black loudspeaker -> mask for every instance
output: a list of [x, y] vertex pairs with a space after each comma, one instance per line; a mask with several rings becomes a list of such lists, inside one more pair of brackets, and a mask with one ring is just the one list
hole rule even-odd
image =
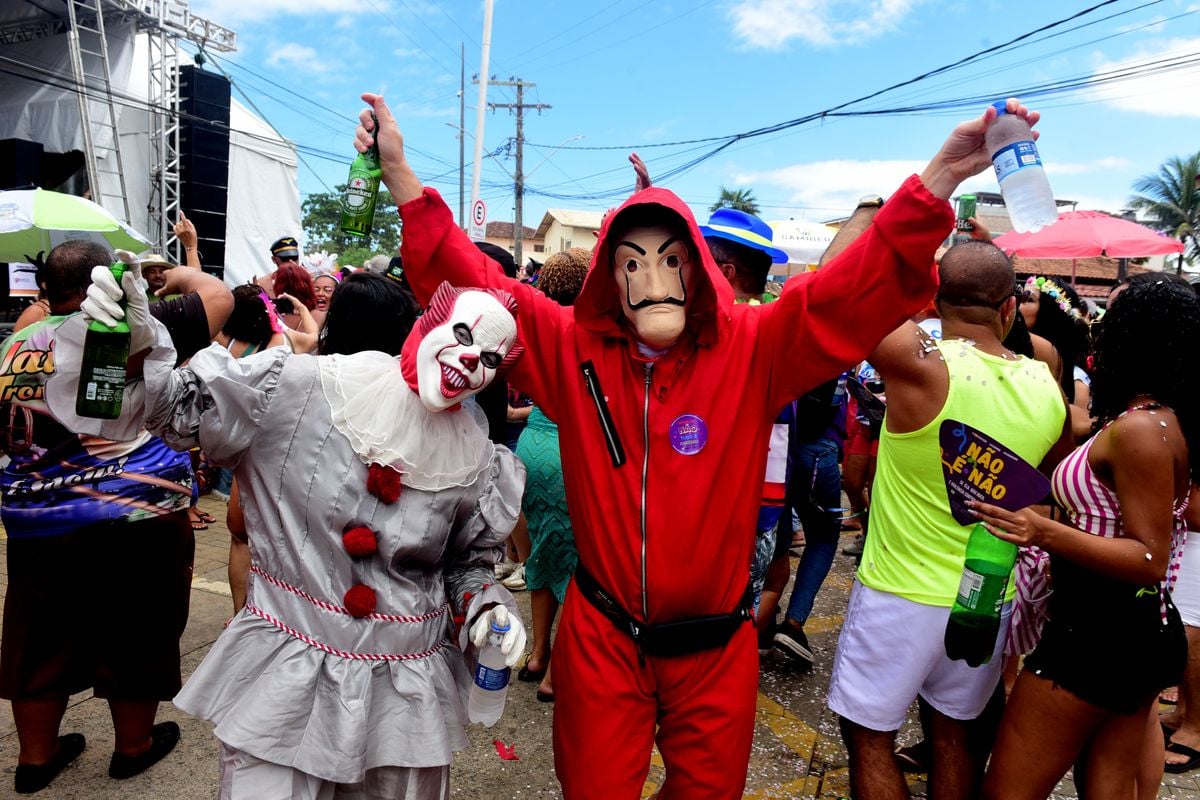
[[229, 163], [230, 82], [224, 76], [206, 72], [200, 67], [188, 65], [180, 68], [180, 150], [181, 206], [197, 228], [199, 252], [205, 270], [218, 275], [223, 274], [225, 255], [227, 198]]
[[0, 139], [0, 189], [25, 189], [32, 188], [38, 184], [44, 147], [41, 143], [20, 139]]

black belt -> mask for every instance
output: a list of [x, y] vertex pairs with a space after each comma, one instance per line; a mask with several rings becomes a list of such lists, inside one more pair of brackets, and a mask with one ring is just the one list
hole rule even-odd
[[752, 619], [753, 593], [750, 585], [733, 613], [689, 618], [658, 624], [649, 624], [637, 620], [627, 613], [613, 597], [601, 587], [582, 564], [578, 564], [573, 575], [583, 596], [599, 611], [630, 635], [643, 653], [652, 656], [669, 656], [684, 655], [725, 646], [743, 623]]

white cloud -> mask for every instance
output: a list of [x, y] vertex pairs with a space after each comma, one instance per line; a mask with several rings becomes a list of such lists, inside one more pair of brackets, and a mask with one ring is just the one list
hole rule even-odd
[[[813, 210], [806, 218], [826, 219], [848, 214], [863, 195], [879, 193], [887, 196], [895, 191], [907, 177], [924, 169], [926, 162], [915, 160], [830, 160], [796, 164], [772, 170], [736, 173], [731, 183], [753, 187], [760, 196], [767, 196], [766, 186], [772, 188], [771, 196], [777, 196], [779, 191], [799, 209]], [[1128, 162], [1122, 158], [1108, 157], [1085, 163], [1059, 163], [1049, 170], [1051, 177], [1073, 175], [1128, 166]], [[1079, 207], [1113, 211], [1125, 207], [1123, 198], [1080, 196], [1060, 191], [1060, 196], [1080, 202]], [[998, 188], [993, 173], [988, 170], [960, 184], [959, 192], [997, 192]]]
[[[1177, 70], [1130, 78], [1093, 90], [1097, 97], [1122, 110], [1164, 117], [1200, 117], [1200, 104], [1193, 101], [1200, 84], [1200, 65], [1192, 63]], [[1151, 62], [1159, 62], [1159, 66], [1166, 66], [1163, 61], [1192, 59], [1200, 49], [1200, 38], [1159, 39], [1135, 54], [1123, 59], [1099, 64], [1095, 70], [1096, 74], [1135, 68]]]
[[1123, 169], [1130, 167], [1132, 163], [1129, 159], [1111, 156], [1084, 163], [1053, 162], [1045, 164], [1046, 173], [1050, 176], [1077, 175], [1093, 172]]
[[273, 47], [267, 61], [271, 66], [280, 66], [310, 73], [323, 73], [328, 71], [329, 67], [325, 62], [321, 61], [316, 50], [310, 47], [293, 43], [286, 43]]
[[920, 0], [739, 0], [729, 11], [735, 34], [743, 45], [753, 48], [778, 49], [794, 38], [811, 44], [826, 47], [863, 42], [883, 35], [895, 29]]
[[852, 160], [831, 160], [796, 164], [773, 170], [737, 174], [733, 182], [740, 186], [751, 186], [761, 195], [768, 195], [761, 187], [776, 187], [783, 190], [788, 199], [799, 207], [815, 210], [814, 218], [831, 218], [851, 211], [861, 196], [872, 193], [889, 194], [897, 189], [907, 176], [924, 168], [924, 163], [919, 161], [897, 160], [856, 161]]

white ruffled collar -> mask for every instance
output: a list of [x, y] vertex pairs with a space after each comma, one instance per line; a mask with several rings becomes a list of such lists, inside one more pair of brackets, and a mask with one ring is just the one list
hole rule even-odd
[[355, 354], [326, 356], [317, 359], [322, 388], [330, 408], [334, 427], [349, 440], [356, 454], [367, 465], [374, 463], [392, 467], [401, 473], [401, 483], [412, 488], [431, 491], [473, 484], [490, 462], [494, 447], [486, 432], [467, 409], [436, 413], [429, 411], [406, 383], [400, 371], [399, 358], [377, 351], [366, 351]]

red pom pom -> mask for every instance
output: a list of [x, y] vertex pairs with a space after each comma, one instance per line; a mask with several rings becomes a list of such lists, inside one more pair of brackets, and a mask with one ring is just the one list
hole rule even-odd
[[386, 504], [394, 503], [399, 497], [401, 489], [401, 476], [398, 470], [376, 463], [369, 464], [368, 473], [367, 488], [370, 493]]
[[376, 535], [372, 530], [366, 527], [359, 526], [346, 531], [343, 535], [343, 541], [345, 548], [350, 555], [356, 557], [362, 557], [371, 555], [377, 552], [378, 547]]
[[375, 612], [376, 607], [376, 592], [370, 587], [363, 584], [356, 584], [347, 591], [343, 599], [344, 605], [351, 616], [358, 618], [365, 617]]

